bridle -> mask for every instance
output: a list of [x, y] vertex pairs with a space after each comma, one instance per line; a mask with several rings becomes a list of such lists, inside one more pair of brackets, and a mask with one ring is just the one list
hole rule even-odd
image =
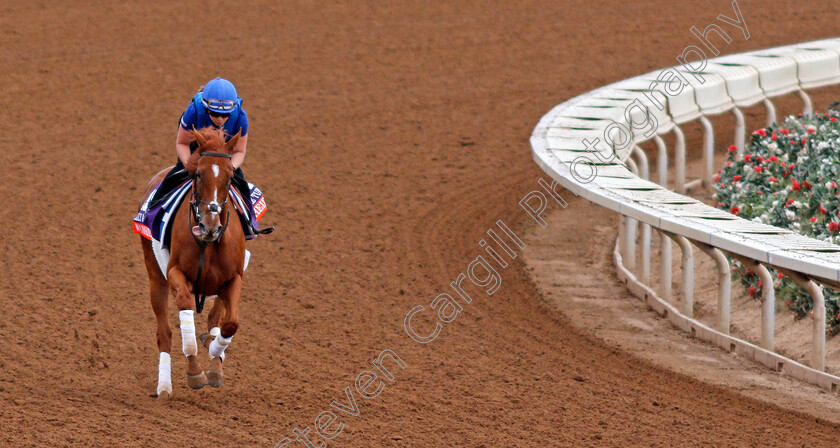
[[[192, 231], [194, 218], [195, 223], [200, 223], [206, 213], [220, 213], [227, 203], [229, 198], [226, 193], [225, 199], [221, 204], [211, 203], [201, 200], [198, 193], [197, 186], [197, 180], [193, 179], [192, 196], [190, 203], [191, 210], [189, 224], [190, 233], [196, 242], [200, 247], [200, 252], [196, 279], [193, 286], [195, 299], [196, 312], [201, 313], [203, 309], [206, 296], [200, 294], [199, 284], [200, 284], [204, 261], [205, 250], [209, 245], [214, 244], [220, 241], [226, 230], [230, 221], [230, 208], [227, 208], [225, 223], [218, 235], [213, 241], [205, 241], [198, 238]], [[229, 154], [218, 153], [212, 152], [204, 152], [199, 154], [199, 157], [206, 156], [230, 159], [233, 157]], [[201, 214], [200, 205], [205, 205], [207, 208], [207, 212]]]

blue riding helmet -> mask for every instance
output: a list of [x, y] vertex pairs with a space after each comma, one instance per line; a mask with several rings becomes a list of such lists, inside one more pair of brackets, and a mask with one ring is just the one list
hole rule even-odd
[[202, 103], [206, 109], [218, 113], [225, 114], [229, 114], [236, 108], [238, 95], [235, 87], [230, 81], [217, 77], [206, 84], [203, 89], [202, 94]]

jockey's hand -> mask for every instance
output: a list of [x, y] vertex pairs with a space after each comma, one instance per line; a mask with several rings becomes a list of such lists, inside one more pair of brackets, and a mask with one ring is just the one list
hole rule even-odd
[[186, 165], [185, 163], [185, 168], [191, 175], [195, 175], [197, 168], [197, 163], [192, 160], [190, 160]]

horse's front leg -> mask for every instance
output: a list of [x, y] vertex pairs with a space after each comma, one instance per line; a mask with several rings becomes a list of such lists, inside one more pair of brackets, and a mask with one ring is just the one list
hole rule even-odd
[[214, 300], [213, 305], [208, 315], [208, 333], [205, 333], [200, 336], [200, 341], [205, 348], [209, 348], [211, 341], [220, 334], [220, 329], [219, 325], [224, 308], [223, 307], [223, 300], [217, 296]]
[[192, 388], [197, 389], [207, 385], [207, 379], [199, 364], [197, 357], [198, 351], [194, 318], [194, 301], [190, 291], [188, 281], [182, 271], [176, 267], [170, 269], [168, 277], [170, 289], [175, 298], [179, 311], [180, 327], [182, 339], [182, 349], [188, 361], [187, 378], [188, 385]]
[[[225, 285], [219, 297], [223, 301], [225, 308], [224, 318], [218, 328], [219, 332], [211, 342], [208, 350], [211, 360], [207, 375], [209, 385], [215, 387], [221, 387], [223, 378], [222, 364], [225, 358], [225, 351], [231, 342], [234, 335], [239, 327], [238, 308], [240, 297], [242, 280], [240, 275], [237, 275]], [[211, 334], [215, 331], [211, 330]]]

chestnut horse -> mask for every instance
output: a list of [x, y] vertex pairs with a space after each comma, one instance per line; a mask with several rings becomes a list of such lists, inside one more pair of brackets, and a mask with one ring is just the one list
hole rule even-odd
[[[140, 237], [150, 282], [151, 304], [157, 320], [157, 342], [160, 354], [157, 393], [160, 398], [167, 399], [172, 393], [170, 355], [172, 333], [167, 318], [168, 297], [170, 290], [179, 310], [183, 354], [188, 358], [187, 384], [196, 389], [208, 385], [218, 387], [222, 385], [224, 352], [239, 327], [238, 309], [245, 260], [245, 236], [236, 211], [231, 212], [232, 204], [228, 197], [234, 170], [231, 161], [231, 154], [239, 139], [239, 133], [225, 143], [224, 131], [207, 128], [191, 132], [199, 147], [192, 155], [188, 166], [197, 167], [193, 176], [192, 197], [188, 204], [186, 197], [176, 213], [171, 232], [170, 257], [166, 276], [161, 272], [149, 240]], [[199, 294], [203, 296], [217, 296], [208, 317], [208, 333], [201, 336], [202, 343], [209, 351], [210, 365], [205, 375], [199, 363], [194, 317], [196, 306], [203, 307], [203, 298], [199, 303]], [[161, 181], [168, 169], [157, 174], [150, 182], [144, 197]]]

